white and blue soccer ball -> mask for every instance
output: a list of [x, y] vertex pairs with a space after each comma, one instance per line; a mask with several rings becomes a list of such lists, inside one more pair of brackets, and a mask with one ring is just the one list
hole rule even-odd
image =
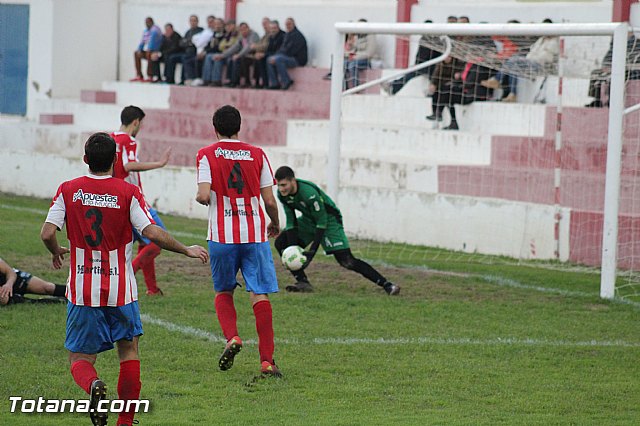
[[302, 247], [296, 245], [287, 247], [282, 253], [281, 259], [284, 266], [291, 271], [299, 271], [307, 260], [303, 253], [304, 251]]

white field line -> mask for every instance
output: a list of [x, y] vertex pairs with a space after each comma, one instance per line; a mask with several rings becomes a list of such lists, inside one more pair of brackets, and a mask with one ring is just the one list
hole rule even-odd
[[[393, 265], [382, 262], [371, 262], [380, 265], [397, 268], [418, 269], [437, 275], [464, 277], [474, 277], [479, 278], [488, 283], [499, 286], [530, 290], [543, 293], [556, 294], [567, 297], [591, 298], [598, 297], [598, 293], [591, 293], [546, 287], [527, 285], [514, 280], [491, 275], [477, 275], [438, 270], [412, 265]], [[37, 214], [46, 216], [47, 212], [46, 210], [31, 208], [0, 203], [0, 208]], [[631, 306], [640, 310], [640, 302], [615, 297], [610, 301], [617, 303]], [[179, 231], [171, 231], [172, 235], [180, 237], [187, 237], [197, 239], [204, 239], [203, 235]], [[622, 271], [619, 275], [625, 274]]]
[[[369, 338], [347, 337], [319, 337], [311, 339], [282, 339], [276, 338], [276, 343], [288, 345], [316, 345], [320, 346], [329, 345], [428, 345], [451, 346], [529, 346], [552, 347], [567, 347], [571, 348], [592, 347], [640, 348], [640, 343], [617, 340], [613, 341], [605, 341], [591, 340], [583, 341], [549, 340], [545, 339], [500, 337], [490, 339], [458, 338], [419, 337], [409, 338]], [[181, 325], [154, 317], [148, 314], [141, 314], [141, 318], [144, 323], [156, 325], [170, 331], [220, 344], [227, 343], [223, 336], [189, 326]], [[252, 339], [243, 342], [255, 346], [256, 341]]]

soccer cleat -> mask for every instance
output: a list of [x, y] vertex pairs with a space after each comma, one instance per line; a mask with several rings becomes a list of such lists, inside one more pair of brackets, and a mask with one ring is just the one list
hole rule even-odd
[[105, 383], [99, 379], [95, 379], [91, 386], [90, 395], [90, 417], [93, 425], [99, 426], [103, 426], [107, 425], [108, 412], [97, 412], [96, 410], [100, 401], [106, 399], [107, 387]]
[[264, 376], [272, 376], [270, 377], [280, 378], [284, 376], [282, 374], [274, 362], [263, 361], [261, 364], [261, 374]]
[[388, 295], [398, 295], [400, 292], [401, 288], [397, 285], [390, 282], [386, 282], [383, 286], [383, 287], [385, 291]]
[[285, 290], [289, 292], [305, 292], [309, 293], [314, 291], [313, 288], [310, 283], [303, 281], [297, 281], [296, 284], [288, 286], [285, 287]]
[[237, 354], [241, 351], [242, 347], [242, 343], [241, 339], [237, 335], [228, 341], [222, 354], [219, 360], [219, 366], [220, 370], [225, 371], [229, 369], [233, 366], [234, 359]]
[[162, 296], [164, 295], [163, 291], [159, 288], [158, 287], [155, 291], [147, 290], [146, 293], [147, 296]]

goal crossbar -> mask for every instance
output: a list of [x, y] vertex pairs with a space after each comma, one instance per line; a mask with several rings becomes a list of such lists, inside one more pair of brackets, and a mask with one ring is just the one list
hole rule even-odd
[[[340, 166], [342, 101], [343, 95], [344, 35], [351, 33], [363, 34], [410, 35], [485, 36], [497, 35], [518, 36], [612, 36], [613, 40], [609, 109], [605, 187], [600, 296], [609, 299], [614, 298], [615, 292], [621, 164], [624, 108], [624, 95], [627, 35], [630, 28], [627, 23], [592, 23], [522, 24], [451, 24], [339, 22], [335, 24], [334, 49], [332, 70], [327, 178], [327, 190], [331, 196], [337, 197], [339, 189], [339, 170]], [[386, 78], [371, 84], [378, 84]]]

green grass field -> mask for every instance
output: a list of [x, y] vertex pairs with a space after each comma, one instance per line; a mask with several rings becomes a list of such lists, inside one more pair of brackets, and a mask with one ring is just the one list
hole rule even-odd
[[[146, 298], [142, 282], [140, 304], [146, 331], [140, 342], [143, 387], [141, 397], [152, 400], [152, 411], [136, 416], [141, 425], [237, 424], [296, 425], [451, 425], [557, 425], [640, 425], [640, 303], [605, 302], [598, 297], [599, 278], [596, 274], [545, 269], [530, 265], [506, 265], [488, 262], [400, 259], [395, 267], [387, 256], [369, 261], [383, 263], [382, 272], [403, 287], [401, 296], [392, 298], [360, 276], [339, 267], [331, 258], [320, 256], [308, 270], [317, 292], [311, 294], [277, 294], [272, 297], [276, 338], [276, 360], [285, 375], [283, 379], [255, 379], [259, 367], [255, 327], [248, 297], [241, 290], [236, 296], [240, 334], [247, 343], [230, 371], [220, 372], [216, 366], [223, 344], [213, 307], [213, 291], [207, 266], [165, 251], [157, 260], [159, 284], [166, 296]], [[87, 397], [74, 383], [69, 372], [64, 342], [66, 306], [27, 304], [0, 308], [0, 425], [46, 425], [91, 424], [86, 414], [10, 414], [8, 397], [78, 399]], [[38, 235], [49, 201], [0, 194], [0, 256], [12, 265], [58, 283], [66, 281], [66, 272], [54, 271]], [[203, 244], [206, 222], [163, 215], [166, 226], [186, 244]], [[96, 368], [110, 387], [110, 397], [115, 399], [118, 365], [115, 351], [100, 355]], [[287, 273], [277, 264], [281, 288], [291, 280]], [[394, 246], [380, 246], [378, 253], [392, 252]]]

